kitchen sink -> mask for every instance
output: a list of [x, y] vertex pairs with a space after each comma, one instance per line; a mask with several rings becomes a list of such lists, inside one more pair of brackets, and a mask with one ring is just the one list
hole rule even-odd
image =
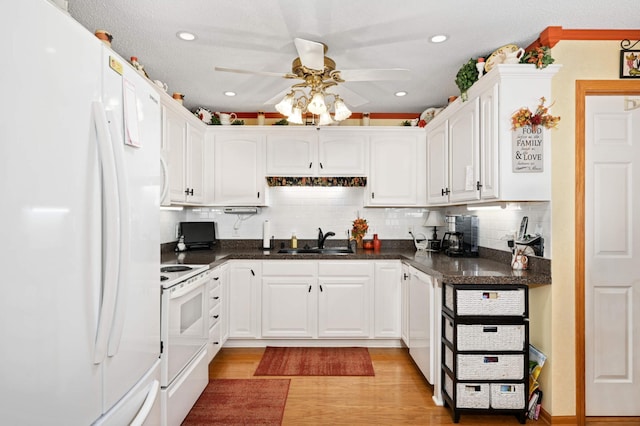
[[279, 249], [277, 253], [284, 254], [328, 254], [332, 255], [339, 254], [353, 254], [353, 251], [349, 248], [340, 248], [336, 247], [328, 248], [319, 248], [287, 248]]

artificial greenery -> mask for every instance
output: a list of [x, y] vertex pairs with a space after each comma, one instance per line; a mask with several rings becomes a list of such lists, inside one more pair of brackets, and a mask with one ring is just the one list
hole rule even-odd
[[287, 125], [289, 124], [287, 120], [287, 119], [282, 118], [284, 119], [282, 119], [272, 124], [275, 125]]
[[547, 46], [541, 46], [533, 49], [525, 53], [522, 57], [520, 61], [522, 63], [531, 63], [535, 64], [537, 68], [541, 69], [553, 63], [554, 59], [551, 55], [551, 49]]
[[231, 124], [232, 125], [245, 125], [244, 120], [236, 120], [238, 119], [234, 120]]
[[214, 114], [213, 113], [211, 119], [210, 124], [213, 125], [221, 125], [221, 123], [219, 117]]
[[456, 80], [455, 81], [460, 91], [462, 100], [465, 101], [467, 100], [467, 92], [470, 87], [478, 80], [478, 72], [476, 66], [477, 60], [470, 58], [470, 60], [461, 67], [456, 76]]

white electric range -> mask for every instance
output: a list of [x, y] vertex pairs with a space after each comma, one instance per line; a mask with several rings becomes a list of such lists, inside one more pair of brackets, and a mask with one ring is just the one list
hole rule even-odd
[[208, 368], [207, 345], [209, 337], [208, 299], [209, 283], [212, 278], [208, 265], [164, 264], [160, 270], [162, 291], [161, 304], [161, 392], [161, 426], [180, 425], [208, 383]]

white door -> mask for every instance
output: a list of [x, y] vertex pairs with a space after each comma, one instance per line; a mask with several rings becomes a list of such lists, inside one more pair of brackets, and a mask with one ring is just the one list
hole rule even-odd
[[586, 416], [640, 416], [640, 291], [640, 271], [637, 266], [640, 259], [640, 190], [635, 187], [640, 181], [640, 108], [624, 109], [634, 105], [622, 96], [589, 96], [586, 101], [585, 162], [585, 288]]

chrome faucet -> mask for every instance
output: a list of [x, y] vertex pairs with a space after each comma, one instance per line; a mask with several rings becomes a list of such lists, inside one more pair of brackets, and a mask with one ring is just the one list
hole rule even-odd
[[319, 250], [324, 248], [324, 244], [326, 239], [331, 236], [335, 236], [335, 233], [330, 231], [325, 234], [323, 234], [322, 230], [323, 229], [319, 228], [318, 241], [318, 246]]

